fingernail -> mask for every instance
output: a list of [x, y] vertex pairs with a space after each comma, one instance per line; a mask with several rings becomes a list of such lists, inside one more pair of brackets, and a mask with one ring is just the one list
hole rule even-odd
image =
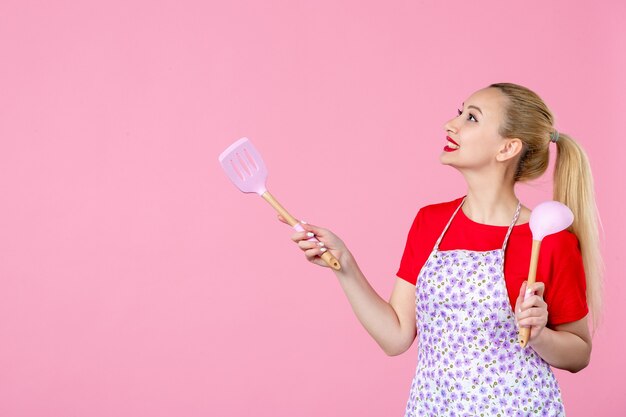
[[307, 222], [303, 220], [300, 220], [300, 223], [303, 224], [307, 224]]
[[318, 242], [318, 245], [320, 246], [324, 246], [326, 245], [322, 242]]
[[313, 235], [315, 234], [311, 232], [307, 232], [306, 236], [311, 237], [315, 236]]
[[327, 249], [324, 247], [323, 246], [320, 250], [322, 251], [320, 252], [325, 252]]
[[530, 289], [531, 288], [527, 289], [525, 293], [526, 293], [526, 296], [530, 295], [534, 292]]

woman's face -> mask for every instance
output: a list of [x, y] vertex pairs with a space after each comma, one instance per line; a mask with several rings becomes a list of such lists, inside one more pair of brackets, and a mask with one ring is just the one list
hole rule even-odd
[[447, 136], [447, 143], [440, 157], [442, 164], [449, 165], [461, 170], [479, 170], [497, 165], [496, 155], [501, 151], [506, 142], [498, 132], [505, 116], [504, 112], [507, 101], [506, 96], [498, 89], [489, 87], [475, 92], [466, 100], [458, 111], [459, 114], [444, 125]]

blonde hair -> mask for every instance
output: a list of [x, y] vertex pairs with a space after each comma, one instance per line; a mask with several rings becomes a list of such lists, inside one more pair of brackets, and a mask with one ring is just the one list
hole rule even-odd
[[[592, 172], [586, 153], [569, 135], [558, 132], [556, 144], [557, 151], [554, 171], [553, 198], [569, 207], [574, 214], [574, 222], [570, 229], [577, 237], [579, 242], [586, 276], [587, 302], [592, 314], [594, 331], [600, 322], [602, 302], [602, 279], [603, 265], [600, 251], [598, 227], [599, 218], [595, 200]], [[556, 133], [554, 126], [554, 117], [544, 102], [536, 93], [520, 85], [509, 83], [497, 83], [489, 86], [500, 90], [508, 99], [508, 104], [505, 110], [505, 120], [499, 131], [500, 135], [506, 138], [520, 138], [523, 142], [523, 148], [519, 158], [514, 181], [529, 181], [540, 177], [546, 170], [549, 164], [549, 150], [552, 136]]]

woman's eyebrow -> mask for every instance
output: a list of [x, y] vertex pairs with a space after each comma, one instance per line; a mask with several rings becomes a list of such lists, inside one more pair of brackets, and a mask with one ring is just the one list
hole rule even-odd
[[482, 112], [481, 109], [475, 106], [471, 105], [469, 105], [468, 108], [473, 108], [477, 110], [482, 116]]
[[[481, 116], [483, 114], [481, 110], [481, 109], [476, 106], [472, 105], [469, 105], [468, 108], [473, 108], [477, 110], [479, 113], [480, 111]], [[464, 102], [463, 105], [464, 107]]]

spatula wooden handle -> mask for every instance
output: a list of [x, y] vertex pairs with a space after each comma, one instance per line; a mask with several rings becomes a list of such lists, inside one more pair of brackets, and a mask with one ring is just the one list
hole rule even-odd
[[[536, 274], [537, 270], [539, 253], [540, 249], [541, 241], [533, 240], [531, 256], [528, 279], [527, 280], [527, 289], [531, 286], [536, 282]], [[530, 327], [521, 327], [519, 330], [519, 342], [522, 347], [526, 347], [530, 336]], [[525, 296], [526, 299], [526, 293]]]
[[[294, 227], [299, 224], [298, 220], [291, 216], [281, 204], [267, 191], [261, 195], [287, 222], [290, 226]], [[329, 251], [325, 251], [321, 256], [328, 266], [335, 270], [340, 270], [341, 266], [339, 262]], [[319, 241], [314, 237], [308, 240], [315, 241]]]

